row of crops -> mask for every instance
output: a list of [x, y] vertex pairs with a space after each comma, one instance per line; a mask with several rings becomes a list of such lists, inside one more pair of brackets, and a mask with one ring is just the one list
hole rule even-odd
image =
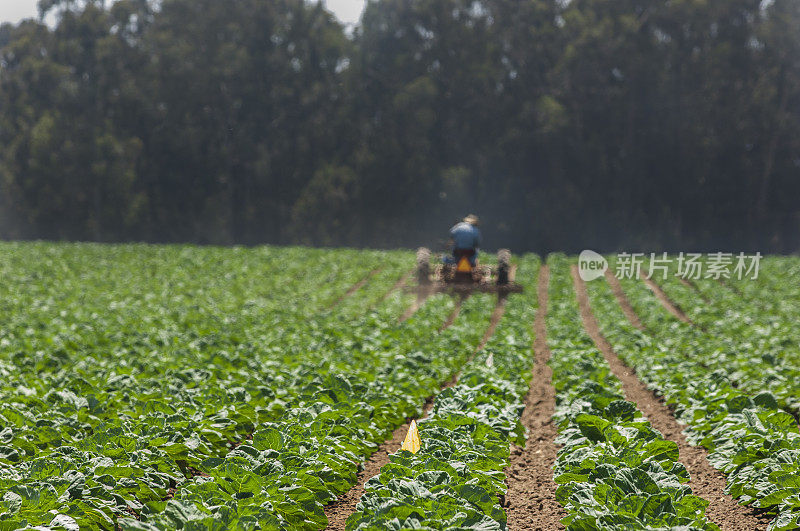
[[[58, 246], [39, 245], [6, 247], [3, 264], [3, 324], [0, 364], [0, 451], [4, 525], [11, 528], [73, 521], [84, 527], [107, 528], [130, 521], [134, 526], [153, 517], [157, 526], [172, 527], [179, 521], [210, 519], [224, 526], [239, 526], [250, 520], [270, 525], [323, 525], [321, 492], [346, 489], [342, 479], [355, 476], [359, 454], [339, 453], [334, 463], [306, 452], [286, 471], [272, 474], [282, 479], [259, 492], [230, 459], [233, 448], [259, 446], [260, 434], [269, 423], [292, 423], [307, 403], [314, 403], [307, 429], [326, 429], [319, 421], [339, 417], [323, 408], [325, 392], [342, 412], [358, 411], [368, 419], [350, 430], [372, 430], [371, 437], [379, 440], [384, 416], [406, 417], [395, 405], [374, 404], [379, 415], [336, 399], [336, 393], [362, 393], [361, 387], [375, 389], [375, 365], [394, 367], [391, 335], [399, 313], [404, 310], [403, 295], [381, 302], [381, 297], [411, 263], [404, 254], [289, 249], [247, 250], [136, 247]], [[438, 300], [427, 306], [409, 326], [432, 328], [450, 310], [450, 301]], [[380, 267], [369, 285], [332, 310], [328, 310], [351, 285]], [[445, 368], [429, 367], [435, 379]], [[377, 310], [365, 316], [362, 308], [374, 305]], [[340, 373], [359, 383], [352, 386]]]
[[571, 529], [645, 529], [662, 528], [718, 529], [704, 517], [708, 501], [693, 495], [688, 485], [689, 475], [684, 465], [678, 461], [679, 450], [675, 442], [665, 440], [648, 422], [634, 404], [625, 400], [620, 383], [577, 319], [578, 305], [569, 271], [570, 261], [562, 256], [552, 256], [551, 260], [550, 311], [548, 317], [548, 339], [552, 354], [553, 379], [557, 394], [556, 418], [560, 431], [558, 442], [561, 446], [555, 467], [558, 499], [570, 514], [563, 522]]
[[[741, 502], [777, 515], [770, 525], [770, 529], [795, 529], [800, 525], [800, 437], [796, 420], [798, 395], [797, 380], [787, 380], [786, 375], [797, 371], [794, 366], [799, 345], [789, 329], [771, 338], [765, 333], [765, 323], [782, 321], [786, 314], [779, 310], [764, 314], [748, 309], [742, 301], [723, 295], [725, 291], [737, 293], [723, 282], [699, 281], [706, 293], [718, 293], [716, 302], [700, 303], [696, 292], [693, 300], [681, 291], [695, 289], [670, 275], [665, 288], [697, 321], [697, 326], [679, 321], [661, 306], [653, 303], [653, 296], [643, 283], [631, 279], [621, 281], [627, 297], [647, 328], [642, 332], [627, 324], [606, 283], [589, 283], [589, 291], [604, 333], [627, 363], [650, 388], [662, 395], [680, 420], [687, 425], [689, 440], [708, 449], [710, 463], [728, 476], [728, 492]], [[774, 277], [760, 281], [775, 288]], [[791, 296], [787, 290], [769, 296]], [[756, 283], [752, 290], [765, 296]]]
[[[517, 257], [517, 280], [526, 290], [505, 300], [503, 317], [483, 348], [479, 348], [498, 300], [480, 293], [463, 300], [452, 326], [443, 326], [457, 309], [453, 297], [434, 294], [406, 320], [414, 295], [397, 287], [413, 269], [414, 253], [296, 248], [227, 248], [130, 245], [120, 246], [5, 243], [0, 250], [0, 529], [323, 529], [329, 524], [324, 509], [354, 486], [364, 462], [406, 421], [417, 418], [421, 445], [417, 453], [393, 449], [389, 461], [364, 486], [364, 493], [346, 524], [347, 530], [410, 529], [506, 529], [506, 475], [512, 445], [522, 446], [529, 435], [519, 420], [531, 381], [533, 333], [540, 260], [533, 256]], [[587, 282], [590, 301], [603, 332], [625, 363], [674, 410], [692, 443], [707, 448], [711, 464], [726, 474], [731, 495], [773, 516], [771, 529], [800, 528], [800, 436], [797, 429], [800, 334], [792, 325], [800, 304], [797, 282], [800, 260], [768, 257], [757, 280], [745, 282], [654, 278], [693, 322], [683, 323], [663, 308], [641, 280], [622, 280], [624, 292], [645, 326], [643, 331], [629, 325], [606, 281]], [[717, 528], [704, 514], [709, 502], [693, 494], [675, 442], [663, 438], [631, 401], [582, 326], [569, 268], [574, 259], [551, 254], [547, 325], [559, 434], [553, 495], [568, 513], [563, 522], [568, 529]]]
[[[323, 507], [354, 485], [360, 465], [398, 425], [421, 414], [423, 403], [459, 372], [463, 381], [477, 382], [482, 376], [469, 363], [489, 323], [495, 301], [485, 294], [465, 300], [455, 323], [442, 332], [442, 326], [455, 307], [451, 297], [433, 296], [409, 319], [399, 323], [413, 296], [390, 289], [410, 270], [414, 256], [404, 253], [278, 249], [238, 249], [29, 245], [7, 245], [1, 266], [4, 282], [0, 401], [0, 525], [11, 530], [30, 526], [133, 529], [202, 528], [322, 529], [327, 524]], [[503, 341], [493, 340], [483, 352], [497, 356], [497, 372], [527, 362], [514, 381], [517, 397], [527, 389], [529, 335], [521, 343], [503, 324]], [[501, 421], [485, 405], [496, 397], [487, 389], [487, 398], [474, 404], [492, 432], [519, 439], [518, 405], [498, 404]], [[502, 457], [491, 453], [496, 469], [488, 498], [502, 485]], [[447, 400], [437, 401], [431, 418], [446, 424]], [[530, 309], [515, 299], [508, 314]], [[513, 378], [507, 375], [496, 382], [505, 392]], [[524, 269], [535, 276], [535, 261], [527, 261]], [[422, 423], [426, 435], [434, 424]]]
[[[368, 481], [357, 511], [347, 520], [347, 528], [359, 530], [386, 529], [505, 529], [506, 515], [498, 500], [506, 491], [504, 470], [509, 464], [509, 445], [513, 442], [523, 446], [526, 434], [519, 421], [523, 407], [522, 400], [528, 388], [531, 370], [531, 325], [536, 309], [531, 300], [520, 296], [508, 299], [503, 319], [485, 348], [464, 366], [456, 384], [444, 390], [436, 397], [429, 417], [419, 423], [421, 446], [419, 453], [399, 452], [377, 475]], [[529, 293], [535, 293], [537, 261], [532, 258], [522, 261], [518, 280]]]

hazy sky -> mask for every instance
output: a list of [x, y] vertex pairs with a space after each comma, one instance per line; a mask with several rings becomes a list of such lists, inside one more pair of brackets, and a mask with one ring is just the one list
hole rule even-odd
[[[0, 0], [0, 22], [13, 22], [15, 23], [24, 18], [33, 17], [37, 15], [37, 0]], [[350, 23], [357, 23], [366, 0], [324, 0], [330, 10], [332, 10], [343, 22]]]

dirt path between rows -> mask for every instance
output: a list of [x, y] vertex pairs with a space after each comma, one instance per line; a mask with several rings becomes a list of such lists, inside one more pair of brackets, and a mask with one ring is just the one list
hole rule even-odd
[[738, 287], [724, 279], [724, 278], [721, 277], [717, 279], [720, 284], [721, 284], [736, 295], [740, 297], [743, 295], [741, 290]]
[[352, 295], [361, 288], [371, 279], [380, 272], [384, 268], [380, 267], [371, 271], [362, 279], [350, 287], [347, 292], [338, 298], [329, 308], [333, 308]]
[[[647, 328], [642, 323], [638, 315], [633, 308], [615, 276], [607, 277], [606, 277], [619, 304], [622, 308], [625, 316], [630, 324], [640, 330], [647, 332]], [[679, 352], [686, 360], [696, 364], [706, 369], [710, 369], [709, 365], [699, 359], [687, 355], [684, 351]], [[630, 311], [625, 311], [626, 307]], [[616, 281], [616, 287], [614, 284]]]
[[617, 277], [608, 270], [606, 270], [605, 277], [613, 293], [629, 322], [636, 328], [643, 331], [645, 328], [626, 296]]
[[[347, 518], [356, 511], [356, 507], [364, 491], [364, 485], [371, 478], [379, 473], [381, 468], [390, 462], [389, 456], [398, 451], [406, 435], [412, 419], [408, 419], [405, 423], [394, 430], [390, 438], [379, 446], [378, 450], [367, 459], [357, 477], [357, 483], [346, 493], [340, 496], [338, 500], [325, 507], [325, 513], [328, 519], [326, 530], [335, 531], [344, 531]], [[491, 321], [481, 342], [465, 365], [469, 363], [484, 347], [493, 334], [505, 311], [505, 298], [499, 298], [492, 315]], [[421, 416], [418, 420], [426, 418], [432, 409], [436, 394], [427, 399]], [[454, 323], [458, 311], [465, 297], [459, 297], [454, 313], [441, 330], [443, 331]], [[460, 375], [460, 370], [448, 381], [442, 385], [439, 392], [456, 384]]]
[[510, 466], [505, 470], [508, 489], [504, 505], [508, 518], [508, 527], [513, 530], [540, 530], [563, 529], [560, 519], [568, 515], [555, 498], [556, 485], [553, 480], [553, 470], [558, 448], [554, 442], [558, 431], [552, 420], [555, 407], [555, 390], [552, 384], [552, 371], [548, 364], [551, 354], [546, 341], [546, 321], [548, 298], [549, 268], [544, 264], [539, 272], [538, 287], [538, 307], [534, 327], [535, 332], [534, 347], [535, 358], [531, 386], [525, 398], [525, 407], [521, 419], [522, 424], [528, 429], [529, 437], [524, 448], [512, 445]]
[[676, 442], [679, 448], [680, 460], [686, 467], [690, 475], [689, 485], [694, 494], [711, 502], [706, 512], [707, 517], [722, 529], [747, 531], [767, 528], [767, 523], [754, 514], [750, 509], [739, 505], [728, 495], [724, 493], [726, 478], [722, 473], [712, 467], [707, 459], [707, 451], [703, 448], [689, 445], [683, 433], [683, 426], [678, 423], [667, 406], [657, 398], [619, 358], [601, 332], [592, 311], [584, 281], [579, 277], [577, 267], [573, 265], [572, 274], [584, 327], [608, 362], [614, 375], [622, 382], [626, 399], [636, 404], [654, 428], [661, 432], [665, 439]]
[[454, 323], [458, 316], [465, 300], [468, 298], [469, 294], [463, 294], [456, 299], [455, 307], [451, 313], [448, 318], [439, 330], [440, 333], [450, 327]]
[[[357, 483], [346, 493], [340, 496], [337, 501], [325, 506], [325, 513], [328, 519], [327, 530], [343, 531], [348, 517], [356, 511], [356, 506], [364, 492], [364, 486], [367, 481], [379, 473], [381, 468], [390, 462], [389, 455], [396, 452], [401, 445], [407, 433], [410, 421], [394, 430], [390, 438], [381, 445], [365, 462], [363, 468], [357, 475]], [[430, 405], [426, 404], [423, 418], [427, 416], [432, 405], [432, 401]]]
[[384, 302], [395, 292], [402, 288], [406, 285], [414, 270], [412, 269], [407, 272], [401, 276], [398, 280], [381, 298], [377, 303], [372, 306], [375, 307]]
[[401, 323], [407, 320], [415, 314], [421, 307], [424, 303], [433, 293], [432, 289], [426, 288], [418, 288], [416, 298], [414, 302], [399, 319]]
[[476, 353], [484, 348], [489, 340], [493, 336], [495, 331], [505, 312], [506, 296], [499, 296], [493, 312], [491, 318], [490, 324], [480, 342], [477, 348]]
[[680, 282], [685, 286], [690, 288], [706, 303], [710, 302], [709, 298], [703, 293], [695, 283], [687, 279], [682, 277], [678, 277]]
[[656, 297], [662, 305], [667, 310], [680, 320], [688, 324], [696, 325], [675, 302], [671, 300], [658, 284], [651, 279], [647, 278], [647, 272], [645, 271], [640, 277], [645, 283], [650, 290], [654, 293]]

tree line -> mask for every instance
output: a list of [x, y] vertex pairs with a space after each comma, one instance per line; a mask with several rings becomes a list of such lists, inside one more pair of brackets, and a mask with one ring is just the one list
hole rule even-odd
[[0, 237], [114, 241], [393, 246], [437, 245], [451, 222], [471, 211], [481, 216], [487, 245], [534, 251], [594, 249], [751, 250], [792, 253], [800, 248], [800, 2], [793, 0], [369, 0], [359, 26], [346, 29], [321, 3], [298, 0], [39, 0], [40, 19], [0, 25]]

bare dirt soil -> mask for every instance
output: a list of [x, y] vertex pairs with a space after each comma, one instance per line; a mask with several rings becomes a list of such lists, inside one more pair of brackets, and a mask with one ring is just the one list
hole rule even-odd
[[661, 304], [671, 313], [680, 320], [686, 323], [694, 325], [694, 324], [681, 308], [673, 301], [667, 295], [658, 284], [651, 279], [646, 278], [646, 273], [640, 277], [655, 295]]
[[683, 426], [679, 424], [668, 407], [651, 392], [638, 378], [633, 371], [622, 362], [600, 331], [599, 326], [592, 312], [584, 281], [578, 276], [577, 267], [573, 267], [572, 273], [584, 327], [608, 362], [612, 371], [622, 382], [626, 399], [635, 403], [655, 428], [667, 439], [676, 442], [679, 448], [680, 460], [687, 468], [691, 478], [689, 484], [695, 494], [711, 502], [706, 512], [708, 518], [725, 530], [751, 530], [766, 529], [768, 521], [761, 518], [750, 509], [740, 505], [728, 495], [724, 493], [726, 482], [725, 476], [711, 466], [707, 459], [707, 452], [704, 448], [689, 445], [683, 433]]
[[721, 277], [717, 279], [722, 285], [731, 291], [735, 294], [739, 296], [742, 296], [742, 291], [735, 285], [729, 282], [725, 279]]
[[418, 289], [416, 298], [414, 302], [399, 319], [401, 323], [407, 320], [415, 314], [424, 303], [432, 294], [432, 290], [428, 289]]
[[709, 301], [708, 297], [703, 294], [695, 283], [688, 279], [682, 278], [684, 277], [679, 277], [680, 282], [691, 289], [706, 303], [710, 302]]
[[556, 485], [553, 481], [553, 467], [558, 449], [554, 442], [558, 431], [552, 420], [555, 407], [555, 391], [552, 385], [552, 372], [548, 364], [551, 354], [546, 341], [546, 322], [548, 295], [549, 268], [543, 265], [539, 273], [538, 298], [538, 309], [534, 325], [535, 335], [534, 349], [535, 361], [531, 386], [527, 395], [521, 421], [528, 430], [529, 436], [524, 449], [512, 445], [510, 466], [505, 470], [508, 489], [504, 502], [508, 517], [508, 527], [513, 530], [540, 530], [563, 529], [560, 519], [567, 515], [555, 498]]
[[361, 280], [350, 287], [347, 292], [337, 299], [331, 306], [331, 309], [339, 304], [344, 300], [352, 295], [362, 287], [373, 277], [380, 272], [384, 268], [376, 268], [369, 273]]
[[605, 276], [617, 300], [629, 322], [635, 327], [640, 330], [644, 330], [644, 326], [627, 298], [618, 279], [607, 269]]
[[376, 306], [381, 303], [385, 301], [395, 292], [407, 285], [409, 279], [414, 272], [414, 270], [409, 270], [390, 288], [374, 306]]
[[503, 296], [499, 296], [495, 308], [492, 314], [490, 324], [485, 333], [477, 349], [478, 352], [484, 348], [491, 337], [493, 336], [495, 331], [505, 312], [505, 308], [506, 298]]
[[463, 294], [457, 298], [454, 309], [440, 329], [440, 332], [450, 327], [455, 321], [460, 313], [460, 311], [464, 301], [468, 298], [469, 294]]

